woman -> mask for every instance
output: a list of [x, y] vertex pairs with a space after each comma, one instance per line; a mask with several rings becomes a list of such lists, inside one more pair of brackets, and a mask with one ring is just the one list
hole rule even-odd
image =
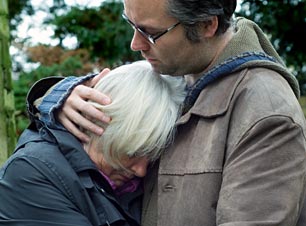
[[112, 119], [110, 123], [103, 125], [105, 130], [102, 136], [90, 135], [90, 142], [84, 145], [72, 135], [66, 131], [52, 129], [37, 121], [36, 125], [26, 130], [20, 139], [14, 154], [9, 158], [0, 171], [0, 192], [1, 196], [0, 209], [0, 225], [75, 225], [139, 225], [142, 193], [141, 180], [146, 174], [148, 165], [159, 157], [162, 150], [171, 140], [175, 123], [180, 111], [180, 105], [184, 98], [184, 80], [156, 74], [147, 62], [142, 61], [122, 66], [113, 70], [98, 83], [95, 88], [109, 95], [113, 101], [110, 105], [102, 106], [92, 103], [97, 108], [108, 114]]

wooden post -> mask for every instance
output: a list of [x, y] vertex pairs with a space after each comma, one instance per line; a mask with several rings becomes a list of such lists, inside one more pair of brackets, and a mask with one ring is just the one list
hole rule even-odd
[[11, 62], [9, 52], [9, 38], [8, 11], [8, 4], [7, 0], [0, 0], [0, 165], [5, 161], [12, 152], [16, 144], [16, 138], [15, 119], [14, 114], [15, 110], [14, 103], [14, 97], [12, 81], [11, 70]]

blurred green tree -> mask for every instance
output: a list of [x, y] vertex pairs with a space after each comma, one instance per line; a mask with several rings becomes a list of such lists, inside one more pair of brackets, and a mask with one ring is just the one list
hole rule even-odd
[[10, 0], [8, 1], [9, 15], [8, 13], [9, 19], [10, 31], [15, 31], [17, 27], [17, 26], [22, 20], [22, 11], [23, 11], [28, 15], [33, 15], [34, 11], [32, 7], [31, 2], [30, 0]]
[[256, 22], [270, 37], [272, 43], [286, 63], [289, 68], [291, 68], [299, 81], [301, 87], [302, 95], [306, 95], [306, 45], [304, 41], [306, 40], [306, 0], [282, 0], [278, 1], [258, 0], [242, 0], [241, 9], [238, 15], [244, 16]]
[[78, 48], [84, 48], [89, 50], [92, 60], [96, 61], [98, 59], [100, 63], [111, 66], [124, 63], [125, 62], [140, 59], [140, 54], [136, 52], [131, 51], [129, 47], [131, 38], [134, 33], [121, 17], [121, 13], [123, 12], [123, 5], [122, 1], [104, 1], [100, 7], [96, 8], [85, 8], [81, 9], [73, 6], [66, 14], [57, 16], [53, 19], [46, 22], [55, 25], [55, 32], [54, 37], [59, 39], [61, 44], [63, 39], [64, 39], [68, 36], [75, 36], [78, 41]]
[[9, 34], [8, 13], [8, 9], [7, 0], [0, 0], [0, 164], [4, 162], [6, 158], [10, 155], [13, 150], [15, 146], [16, 136], [15, 132], [14, 107], [14, 96], [12, 84], [11, 69], [11, 64], [9, 52]]

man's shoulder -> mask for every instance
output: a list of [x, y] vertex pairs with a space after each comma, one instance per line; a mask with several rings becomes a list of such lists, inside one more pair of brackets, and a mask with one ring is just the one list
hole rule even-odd
[[266, 68], [262, 68], [254, 68], [246, 70], [244, 78], [240, 86], [243, 89], [247, 88], [248, 90], [252, 91], [253, 94], [257, 93], [261, 96], [265, 95], [271, 99], [275, 99], [282, 98], [283, 100], [292, 101], [297, 99], [291, 86], [287, 80], [279, 73], [275, 71]]
[[244, 110], [251, 109], [255, 113], [260, 109], [262, 113], [265, 110], [275, 114], [277, 109], [284, 113], [293, 112], [294, 108], [296, 112], [299, 108], [299, 104], [290, 85], [284, 77], [279, 73], [269, 69], [261, 67], [256, 67], [254, 68], [246, 68], [242, 70], [234, 72], [216, 81], [205, 88], [200, 94], [194, 106], [192, 107], [191, 112], [206, 117], [215, 117], [226, 114], [228, 112], [229, 108], [238, 110], [230, 106], [240, 106], [239, 109]]

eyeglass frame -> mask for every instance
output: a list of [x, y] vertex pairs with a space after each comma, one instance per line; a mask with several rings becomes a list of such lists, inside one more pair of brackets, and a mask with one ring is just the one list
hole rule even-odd
[[154, 36], [154, 35], [149, 34], [138, 27], [129, 19], [125, 13], [122, 13], [122, 17], [127, 23], [131, 25], [133, 29], [137, 30], [142, 36], [152, 44], [155, 44], [157, 39], [158, 39], [173, 29], [178, 26], [181, 22], [178, 22], [159, 34]]

